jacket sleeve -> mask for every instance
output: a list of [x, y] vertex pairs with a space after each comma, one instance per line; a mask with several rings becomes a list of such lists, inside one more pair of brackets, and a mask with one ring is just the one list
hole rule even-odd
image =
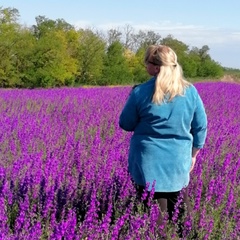
[[203, 146], [204, 146], [207, 134], [207, 116], [205, 110], [204, 105], [201, 98], [200, 97], [198, 93], [196, 100], [196, 106], [193, 118], [191, 125], [191, 133], [193, 136], [193, 147], [198, 148], [203, 148]]
[[127, 102], [126, 102], [124, 107], [120, 115], [119, 124], [120, 128], [124, 129], [126, 131], [134, 131], [135, 128], [138, 123], [138, 118], [139, 120], [137, 109], [136, 98], [134, 90], [133, 90], [128, 98]]

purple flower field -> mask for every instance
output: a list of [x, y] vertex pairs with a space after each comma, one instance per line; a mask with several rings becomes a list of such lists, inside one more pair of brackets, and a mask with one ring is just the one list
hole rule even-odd
[[[178, 239], [176, 232], [177, 224], [165, 222], [165, 226], [157, 227], [155, 223], [159, 212], [158, 206], [152, 201], [150, 213], [143, 212], [143, 205], [135, 200], [135, 190], [127, 171], [127, 160], [129, 141], [131, 134], [120, 129], [118, 125], [118, 119], [131, 87], [100, 87], [98, 88], [70, 88], [39, 90], [0, 90], [0, 239], [102, 239], [106, 240], [123, 239], [160, 239], [158, 235], [166, 235], [166, 239]], [[186, 217], [184, 225], [185, 239], [191, 239], [195, 230], [198, 234], [198, 239], [240, 239], [240, 84], [213, 82], [195, 84], [204, 102], [208, 117], [208, 134], [205, 147], [199, 154], [195, 168], [191, 174], [191, 180], [189, 188], [193, 212], [193, 218]]]

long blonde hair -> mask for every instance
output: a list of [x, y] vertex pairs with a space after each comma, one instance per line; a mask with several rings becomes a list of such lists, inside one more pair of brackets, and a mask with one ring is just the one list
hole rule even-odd
[[160, 104], [165, 101], [167, 96], [167, 101], [171, 101], [175, 96], [180, 95], [184, 95], [185, 88], [192, 84], [185, 80], [183, 76], [183, 72], [181, 67], [178, 63], [176, 54], [170, 47], [162, 45], [150, 45], [147, 50], [145, 56], [145, 60], [144, 58], [145, 63], [150, 62], [155, 65], [159, 66], [159, 72], [156, 77], [155, 85], [155, 89], [153, 94], [152, 103]]

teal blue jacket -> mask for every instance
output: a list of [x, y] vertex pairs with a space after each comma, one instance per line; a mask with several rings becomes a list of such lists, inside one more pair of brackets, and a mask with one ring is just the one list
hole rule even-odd
[[150, 191], [153, 183], [155, 182], [155, 192], [172, 192], [179, 191], [189, 184], [190, 174], [190, 170], [192, 159], [192, 147], [203, 148], [205, 142], [207, 130], [207, 117], [203, 103], [195, 87], [192, 85], [186, 88], [184, 96], [176, 96], [172, 101], [163, 103], [159, 105], [152, 103], [152, 96], [154, 91], [155, 79], [154, 77], [147, 82], [139, 85], [133, 89], [121, 113], [119, 121], [119, 126], [125, 130], [134, 132], [131, 138], [128, 160], [128, 169], [132, 177], [136, 184], [145, 186], [148, 182]]

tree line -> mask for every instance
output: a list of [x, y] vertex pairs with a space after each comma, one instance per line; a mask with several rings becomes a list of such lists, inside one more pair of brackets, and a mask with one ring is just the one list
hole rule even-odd
[[36, 16], [36, 25], [28, 26], [21, 25], [18, 21], [20, 16], [19, 11], [15, 8], [6, 8], [0, 7], [0, 87], [5, 88], [36, 88], [89, 85], [115, 85], [140, 83], [146, 81], [149, 77], [146, 72], [143, 60], [146, 48], [151, 44], [162, 44], [167, 45], [173, 49], [178, 55], [178, 60], [183, 69], [186, 78], [219, 78], [223, 76], [224, 72], [224, 68], [217, 62], [212, 59], [209, 53], [209, 48], [206, 44], [200, 48], [196, 47], [191, 48], [186, 44], [178, 40], [171, 35], [163, 38], [157, 33], [151, 30], [147, 31], [140, 30], [136, 33], [131, 25], [126, 25], [121, 29], [117, 28], [102, 32], [93, 28], [77, 29], [63, 19], [52, 20], [44, 16]]

